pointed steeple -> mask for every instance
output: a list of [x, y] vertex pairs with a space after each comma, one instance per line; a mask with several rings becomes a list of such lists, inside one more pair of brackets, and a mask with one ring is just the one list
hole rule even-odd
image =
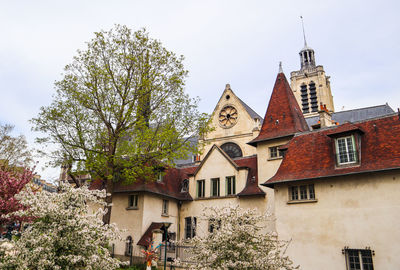
[[307, 46], [306, 37], [304, 27], [304, 23], [303, 18], [304, 17], [300, 16], [302, 23], [303, 34], [304, 42], [304, 47], [300, 52], [301, 70], [303, 70], [307, 68], [311, 68], [315, 67], [315, 57], [314, 50], [311, 48]]
[[308, 126], [292, 91], [283, 72], [282, 73], [278, 73], [262, 126], [260, 133], [256, 138], [248, 143], [251, 145], [255, 145], [259, 142], [269, 140], [285, 137], [293, 135], [298, 132], [308, 131], [309, 130]]

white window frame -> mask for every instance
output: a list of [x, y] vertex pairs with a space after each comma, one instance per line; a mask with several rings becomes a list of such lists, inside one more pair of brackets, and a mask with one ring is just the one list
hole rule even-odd
[[[340, 165], [354, 164], [358, 162], [358, 155], [357, 151], [356, 142], [354, 135], [349, 135], [351, 136], [340, 137], [335, 139], [335, 143], [336, 155], [337, 164]], [[342, 161], [342, 157], [347, 160]], [[340, 146], [341, 142], [345, 143]], [[352, 148], [352, 154], [350, 148], [351, 148]]]
[[163, 200], [162, 205], [162, 216], [168, 216], [169, 214], [169, 201], [167, 200]]

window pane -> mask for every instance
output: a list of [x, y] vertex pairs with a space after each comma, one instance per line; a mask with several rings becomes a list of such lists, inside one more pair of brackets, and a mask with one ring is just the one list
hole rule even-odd
[[270, 150], [270, 158], [276, 158], [278, 155], [277, 151], [277, 147], [271, 147], [269, 148]]
[[302, 200], [306, 200], [307, 198], [307, 186], [300, 186], [300, 199]]
[[348, 250], [348, 254], [349, 266], [350, 270], [361, 270], [360, 262], [359, 257], [358, 250]]
[[309, 184], [309, 199], [315, 199], [315, 195], [314, 186], [312, 183], [310, 186]]
[[205, 187], [204, 182], [205, 184], [204, 180], [198, 180], [197, 183], [197, 197], [200, 198], [204, 197], [204, 191]]
[[211, 196], [219, 196], [219, 178], [213, 178], [215, 179], [211, 179]]
[[298, 188], [297, 186], [295, 187], [291, 187], [291, 200], [298, 200]]
[[373, 270], [373, 264], [371, 250], [360, 250], [362, 259], [363, 270]]

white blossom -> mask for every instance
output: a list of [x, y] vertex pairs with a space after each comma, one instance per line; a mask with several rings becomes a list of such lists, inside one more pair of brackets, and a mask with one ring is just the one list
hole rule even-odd
[[221, 270], [241, 269], [252, 270], [278, 270], [283, 269], [287, 270], [298, 269], [298, 266], [293, 266], [293, 263], [285, 253], [288, 242], [278, 240], [276, 232], [268, 232], [265, 228], [271, 218], [269, 214], [258, 214], [257, 210], [248, 209], [246, 210], [236, 207], [231, 206], [220, 208], [216, 207], [206, 208], [202, 219], [206, 220], [210, 225], [214, 227], [213, 232], [207, 233], [203, 236], [197, 236], [185, 243], [185, 245], [191, 245], [190, 253], [193, 255], [190, 258], [191, 263], [184, 263], [177, 260], [178, 265], [185, 266], [193, 270], [212, 270], [216, 269]]
[[[34, 192], [28, 188], [19, 195], [22, 203], [29, 206], [28, 210], [20, 211], [19, 215], [35, 216], [35, 221], [30, 224], [26, 230], [22, 232], [20, 238], [14, 238], [11, 243], [14, 247], [13, 256], [4, 256], [0, 261], [0, 269], [49, 269], [117, 269], [121, 263], [116, 259], [112, 258], [108, 248], [111, 241], [115, 239], [120, 239], [119, 232], [115, 224], [103, 224], [102, 217], [104, 215], [105, 193], [97, 190], [91, 191], [86, 187], [74, 188], [67, 184], [60, 183], [60, 193]], [[100, 205], [98, 211], [91, 211], [90, 205]]]

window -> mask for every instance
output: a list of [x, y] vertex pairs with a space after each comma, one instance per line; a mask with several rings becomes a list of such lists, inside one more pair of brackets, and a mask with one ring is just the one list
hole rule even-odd
[[307, 185], [293, 186], [289, 187], [289, 195], [290, 201], [309, 200], [315, 200], [315, 194], [314, 185], [312, 184]]
[[230, 177], [226, 177], [226, 195], [234, 195], [236, 193], [235, 176], [228, 176]]
[[163, 200], [162, 207], [162, 215], [164, 216], [168, 216], [168, 209], [169, 201], [167, 200]]
[[157, 182], [162, 182], [163, 180], [163, 172], [159, 171], [161, 172], [158, 172], [157, 178]]
[[269, 157], [270, 159], [274, 159], [283, 157], [283, 152], [281, 151], [279, 151], [278, 146], [273, 146], [275, 147], [269, 147]]
[[128, 236], [126, 239], [125, 255], [128, 256], [130, 256], [132, 253], [132, 244], [133, 240], [131, 236]]
[[188, 192], [189, 190], [189, 181], [188, 179], [184, 179], [182, 183], [181, 193], [182, 192]]
[[197, 218], [195, 217], [186, 217], [185, 220], [185, 239], [190, 239], [196, 236], [196, 230]]
[[212, 197], [216, 197], [220, 196], [220, 179], [218, 178], [212, 178], [211, 181], [211, 195]]
[[203, 198], [205, 195], [205, 180], [197, 180], [197, 197], [199, 198]]
[[209, 218], [209, 222], [208, 231], [211, 233], [215, 232], [214, 231], [214, 230], [218, 230], [221, 226], [221, 220], [217, 220], [213, 218], [211, 218], [210, 220]]
[[349, 270], [374, 270], [372, 257], [373, 253], [374, 252], [369, 249], [345, 249], [346, 262], [347, 268]]
[[242, 157], [242, 151], [240, 147], [236, 144], [231, 142], [229, 142], [222, 145], [221, 144], [221, 149], [227, 154], [228, 154], [229, 157], [234, 158], [238, 157]]
[[132, 195], [129, 195], [128, 204], [128, 208], [131, 209], [138, 209], [138, 195], [136, 194]]
[[353, 135], [345, 137], [337, 138], [335, 141], [336, 150], [337, 162], [339, 165], [356, 163], [357, 161], [357, 155], [355, 143], [355, 139]]

